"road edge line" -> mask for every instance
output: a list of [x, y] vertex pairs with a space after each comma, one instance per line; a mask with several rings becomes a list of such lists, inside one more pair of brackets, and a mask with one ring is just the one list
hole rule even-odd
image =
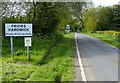
[[[80, 53], [78, 49], [77, 36], [75, 32], [75, 38], [76, 48], [78, 59], [81, 72], [82, 81], [86, 81], [87, 81], [85, 73], [82, 62], [80, 55]], [[88, 82], [86, 82], [86, 83], [87, 83]]]

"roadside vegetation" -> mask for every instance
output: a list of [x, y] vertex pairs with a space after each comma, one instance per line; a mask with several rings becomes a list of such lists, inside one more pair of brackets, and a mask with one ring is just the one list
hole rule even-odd
[[3, 44], [3, 52], [2, 63], [3, 68], [2, 73], [2, 80], [5, 81], [72, 81], [74, 77], [74, 69], [73, 67], [74, 63], [73, 59], [74, 61], [74, 34], [72, 33], [64, 34], [63, 32], [62, 34], [58, 34], [54, 35], [49, 38], [46, 35], [45, 39], [43, 39], [35, 37], [32, 38], [33, 42], [33, 46], [32, 46], [30, 51], [31, 55], [31, 60], [27, 61], [26, 47], [24, 47], [23, 38], [15, 38], [14, 40], [15, 48], [15, 54], [14, 58], [11, 58], [10, 51], [9, 38], [5, 38]]
[[88, 11], [83, 14], [83, 17], [85, 18], [82, 19], [84, 26], [81, 31], [85, 32], [89, 32], [102, 31], [110, 31], [108, 30], [120, 31], [120, 22], [119, 24], [120, 18], [119, 14], [120, 10], [120, 5], [116, 5], [118, 4], [111, 6], [107, 7], [103, 7], [101, 6], [96, 8], [92, 8], [88, 10]]
[[88, 10], [88, 11], [83, 14], [83, 19], [82, 19], [84, 27], [80, 28], [78, 28], [78, 31], [86, 34], [97, 38], [106, 42], [118, 48], [120, 48], [120, 36], [119, 38], [120, 34], [120, 22], [119, 24], [120, 18], [120, 5], [116, 4], [116, 5], [105, 7], [100, 6], [96, 8], [92, 8]]
[[116, 31], [96, 31], [96, 33], [83, 33], [86, 34], [99, 39], [108, 43], [118, 48], [120, 48], [120, 32]]

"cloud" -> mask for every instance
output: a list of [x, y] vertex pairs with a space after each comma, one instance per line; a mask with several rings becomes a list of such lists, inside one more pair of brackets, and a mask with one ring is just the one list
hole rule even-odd
[[115, 4], [119, 4], [118, 3], [120, 0], [93, 0], [94, 3], [97, 7], [98, 5], [105, 6], [111, 6]]

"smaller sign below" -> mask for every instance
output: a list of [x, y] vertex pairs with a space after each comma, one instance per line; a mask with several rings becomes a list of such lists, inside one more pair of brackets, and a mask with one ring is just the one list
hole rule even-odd
[[25, 46], [31, 46], [31, 37], [26, 37], [24, 38]]

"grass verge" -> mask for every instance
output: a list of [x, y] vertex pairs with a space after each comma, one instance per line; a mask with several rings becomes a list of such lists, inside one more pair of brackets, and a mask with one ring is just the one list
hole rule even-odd
[[[13, 59], [11, 58], [9, 53], [7, 53], [4, 51], [2, 61], [3, 70], [2, 71], [2, 81], [54, 81], [52, 82], [61, 81], [73, 81], [74, 75], [74, 67], [73, 69], [74, 61], [74, 34], [72, 33], [68, 34], [62, 34], [61, 38], [59, 35], [58, 35], [54, 37], [49, 38], [44, 40], [45, 39], [34, 38], [33, 43], [34, 44], [31, 48], [31, 59], [29, 62], [26, 57], [26, 53], [25, 48], [21, 46], [21, 48], [20, 49], [19, 44], [21, 44], [18, 39], [18, 41], [19, 43], [16, 51], [14, 52], [16, 53], [14, 58]], [[5, 48], [5, 45], [3, 49], [9, 51], [8, 47], [7, 49], [6, 47], [10, 45], [6, 45], [6, 46]], [[6, 44], [2, 44], [4, 45]], [[17, 42], [17, 39], [16, 40]]]

